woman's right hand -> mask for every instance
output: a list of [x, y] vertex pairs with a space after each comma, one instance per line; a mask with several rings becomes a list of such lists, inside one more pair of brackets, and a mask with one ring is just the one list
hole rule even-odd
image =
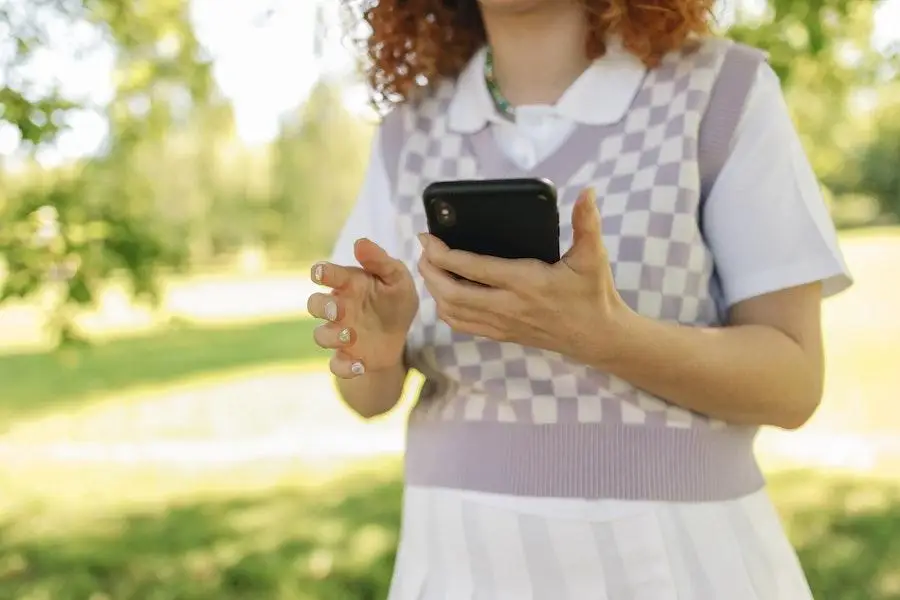
[[362, 268], [340, 266], [329, 263], [318, 263], [313, 266], [311, 275], [314, 282], [330, 289], [330, 293], [313, 293], [308, 300], [308, 310], [311, 315], [327, 322], [314, 330], [314, 341], [321, 347], [335, 351], [330, 363], [330, 369], [337, 377], [349, 379], [396, 366], [402, 362], [407, 333], [418, 309], [418, 295], [410, 272], [402, 261], [392, 258], [381, 248], [370, 240], [360, 239], [354, 245], [354, 253]]

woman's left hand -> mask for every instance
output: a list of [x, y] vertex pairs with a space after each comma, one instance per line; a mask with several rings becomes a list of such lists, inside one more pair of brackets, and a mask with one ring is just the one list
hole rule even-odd
[[[450, 249], [433, 235], [421, 234], [423, 252], [418, 266], [427, 288], [436, 302], [438, 317], [456, 331], [497, 340], [545, 349], [569, 356], [578, 356], [584, 349], [596, 355], [597, 349], [584, 348], [598, 338], [604, 340], [604, 352], [614, 353], [618, 331], [630, 310], [618, 294], [602, 239], [600, 218], [593, 190], [585, 190], [580, 195], [573, 210], [573, 245], [557, 264], [551, 265], [535, 260], [507, 260]], [[459, 281], [449, 274], [454, 273], [470, 281]]]

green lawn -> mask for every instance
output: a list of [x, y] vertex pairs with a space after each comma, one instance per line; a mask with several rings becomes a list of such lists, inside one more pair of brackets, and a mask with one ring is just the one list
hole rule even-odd
[[0, 355], [0, 381], [2, 385], [2, 400], [0, 404], [0, 434], [17, 420], [38, 416], [111, 394], [146, 387], [166, 386], [178, 381], [285, 363], [298, 364], [313, 361], [319, 366], [326, 355], [312, 343], [312, 331], [317, 322], [310, 319], [292, 319], [281, 321], [248, 323], [224, 326], [190, 326], [174, 327], [142, 335], [105, 340], [85, 349], [71, 350], [62, 353], [49, 351], [23, 354]]
[[[314, 476], [289, 465], [259, 469], [252, 467], [210, 474], [120, 471], [82, 472], [78, 478], [51, 470], [30, 474], [29, 504], [6, 509], [0, 531], [0, 598], [31, 600], [384, 600], [396, 546], [401, 487], [398, 464], [390, 460], [334, 476]], [[817, 598], [828, 600], [897, 600], [900, 594], [900, 489], [885, 484], [798, 472], [776, 476], [771, 488], [806, 568]], [[14, 482], [4, 481], [6, 490], [17, 488]]]
[[[300, 600], [382, 600], [388, 583], [396, 540], [400, 486], [395, 465], [341, 477], [310, 478], [304, 470], [249, 467], [212, 474], [140, 472], [103, 468], [101, 472], [84, 471], [79, 478], [50, 470], [31, 475], [17, 486], [28, 487], [26, 506], [7, 507], [0, 530], [0, 598], [22, 600], [232, 600], [245, 599]], [[102, 492], [104, 483], [112, 487], [115, 498]], [[17, 483], [4, 481], [6, 490], [16, 489]]]
[[[92, 348], [67, 353], [39, 352], [24, 354], [0, 354], [0, 380], [4, 383], [0, 406], [0, 433], [8, 429], [11, 423], [142, 387], [157, 387], [202, 376], [216, 377], [252, 368], [322, 361], [326, 355], [312, 344], [311, 334], [316, 322], [301, 318], [209, 326], [184, 326], [159, 329], [143, 335], [105, 339]], [[828, 378], [825, 404], [815, 423], [825, 427], [855, 432], [900, 432], [900, 403], [894, 401], [900, 380], [896, 365], [900, 363], [900, 287], [892, 275], [900, 262], [900, 227], [849, 232], [843, 236], [844, 250], [857, 283], [853, 289], [825, 303], [824, 318], [827, 348]], [[200, 281], [206, 294], [237, 294], [235, 283], [223, 282], [224, 289], [216, 292], [215, 281]], [[276, 281], [288, 281], [288, 275], [281, 273]]]
[[[290, 460], [270, 460], [229, 468], [69, 464], [0, 454], [0, 600], [384, 600], [397, 533], [400, 487], [397, 461], [361, 466], [343, 474]], [[140, 336], [112, 339], [80, 352], [0, 355], [0, 443], [43, 444], [62, 441], [95, 442], [213, 439], [232, 444], [245, 437], [263, 438], [286, 424], [345, 431], [355, 424], [326, 389], [297, 386], [296, 371], [323, 368], [324, 354], [311, 343], [312, 320], [290, 319], [213, 327], [175, 327]], [[900, 488], [885, 483], [810, 472], [789, 472], [773, 476], [772, 490], [820, 600], [900, 600]], [[857, 288], [825, 305], [829, 369], [826, 403], [813, 425], [824, 430], [900, 434], [900, 403], [896, 402], [900, 356], [900, 288], [892, 275], [900, 261], [900, 235], [892, 230], [847, 237], [848, 259], [857, 278]], [[244, 385], [265, 379], [266, 385]]]

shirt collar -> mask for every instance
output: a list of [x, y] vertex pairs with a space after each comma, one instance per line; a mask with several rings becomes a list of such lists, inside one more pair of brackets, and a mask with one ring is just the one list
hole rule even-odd
[[[619, 122], [627, 112], [644, 79], [646, 68], [639, 59], [616, 43], [610, 43], [606, 54], [594, 62], [570, 87], [551, 110], [557, 116], [577, 124], [596, 125], [605, 125]], [[485, 49], [481, 49], [475, 55], [460, 75], [448, 109], [448, 125], [453, 132], [468, 134], [475, 133], [489, 124], [504, 121], [496, 109], [484, 80]]]

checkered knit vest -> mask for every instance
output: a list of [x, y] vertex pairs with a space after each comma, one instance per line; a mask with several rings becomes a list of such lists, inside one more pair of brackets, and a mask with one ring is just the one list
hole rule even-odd
[[[756, 428], [728, 425], [669, 403], [615, 377], [548, 351], [456, 333], [436, 317], [435, 303], [418, 277], [420, 310], [407, 339], [407, 361], [427, 378], [407, 425], [406, 477], [409, 484], [528, 496], [703, 501], [733, 498], [758, 490], [764, 484], [752, 451]], [[447, 109], [455, 88], [452, 81], [436, 88], [428, 98], [390, 113], [382, 128], [383, 153], [391, 176], [403, 259], [414, 274], [420, 251], [415, 235], [427, 228], [420, 194], [435, 180], [530, 177], [547, 177], [558, 187], [562, 252], [572, 244], [571, 213], [578, 192], [589, 185], [596, 189], [604, 237], [619, 294], [634, 310], [647, 317], [694, 326], [718, 326], [723, 312], [713, 258], [703, 238], [699, 217], [704, 185], [727, 153], [730, 137], [761, 59], [759, 53], [723, 40], [708, 40], [693, 49], [668, 55], [657, 68], [650, 70], [624, 119], [611, 125], [580, 126], [556, 153], [529, 171], [517, 168], [499, 151], [489, 127], [469, 136], [448, 130]]]

